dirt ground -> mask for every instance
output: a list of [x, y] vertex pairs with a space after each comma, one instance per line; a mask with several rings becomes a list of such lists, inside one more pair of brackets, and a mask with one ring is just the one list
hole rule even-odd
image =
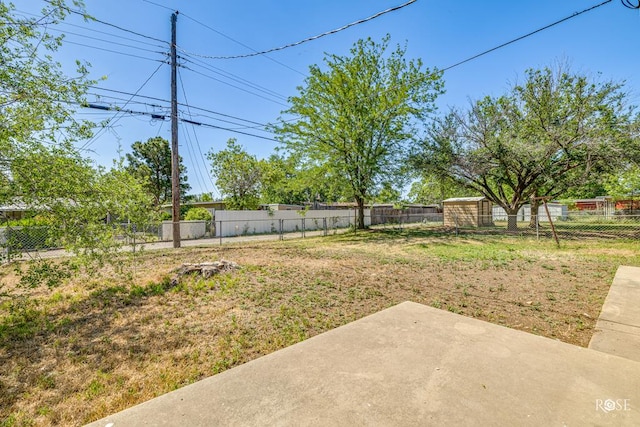
[[[618, 265], [640, 265], [637, 242], [566, 242], [558, 249], [552, 242], [490, 236], [444, 237], [416, 231], [401, 233], [374, 231], [364, 233], [282, 242], [257, 242], [248, 244], [149, 252], [125, 256], [113, 267], [75, 273], [72, 278], [53, 288], [14, 289], [15, 273], [7, 266], [0, 273], [5, 289], [28, 296], [20, 306], [15, 298], [0, 299], [0, 426], [27, 425], [81, 425], [396, 304], [408, 300], [577, 345], [586, 346]], [[170, 282], [171, 271], [185, 262], [196, 263], [223, 259], [238, 263], [242, 268], [207, 279], [188, 279], [173, 287]]]

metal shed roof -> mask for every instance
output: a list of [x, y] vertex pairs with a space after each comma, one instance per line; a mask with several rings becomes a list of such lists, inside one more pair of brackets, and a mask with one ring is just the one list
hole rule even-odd
[[480, 197], [468, 197], [450, 198], [443, 201], [443, 203], [462, 202], [475, 202], [483, 200], [487, 199], [486, 198], [482, 196], [478, 196]]

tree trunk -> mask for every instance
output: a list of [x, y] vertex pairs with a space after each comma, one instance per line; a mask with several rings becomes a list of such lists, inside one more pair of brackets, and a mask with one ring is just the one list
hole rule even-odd
[[356, 225], [357, 229], [365, 229], [364, 212], [364, 199], [360, 197], [356, 196], [355, 198], [357, 205], [357, 223]]
[[517, 223], [517, 214], [519, 209], [517, 208], [515, 209], [505, 209], [505, 211], [508, 217], [507, 226], [507, 231], [516, 231], [518, 230]]
[[531, 201], [530, 222], [529, 227], [535, 229], [537, 225], [538, 219], [538, 213], [540, 205], [540, 199], [534, 198], [533, 197]]

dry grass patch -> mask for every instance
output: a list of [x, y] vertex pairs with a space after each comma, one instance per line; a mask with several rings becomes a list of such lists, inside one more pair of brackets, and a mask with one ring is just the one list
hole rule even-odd
[[[631, 243], [597, 241], [594, 246], [570, 242], [557, 249], [552, 242], [487, 236], [439, 237], [417, 229], [402, 232], [383, 231], [282, 242], [267, 242], [137, 254], [135, 260], [124, 256], [117, 268], [107, 267], [90, 275], [78, 273], [57, 287], [20, 290], [28, 297], [21, 307], [9, 298], [0, 304], [0, 425], [80, 425], [183, 386], [401, 302], [409, 300], [586, 347], [614, 273], [620, 264], [640, 265], [640, 256]], [[183, 264], [222, 260], [235, 261], [242, 269], [206, 279], [186, 279], [176, 286], [170, 285], [171, 270]], [[10, 269], [3, 269], [1, 278], [10, 290], [17, 282]]]

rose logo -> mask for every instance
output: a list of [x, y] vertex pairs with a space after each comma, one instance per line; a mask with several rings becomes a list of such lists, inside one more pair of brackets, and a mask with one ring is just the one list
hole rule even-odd
[[608, 399], [604, 401], [603, 405], [603, 409], [605, 412], [609, 412], [615, 410], [616, 408], [616, 404], [613, 400], [609, 399]]

